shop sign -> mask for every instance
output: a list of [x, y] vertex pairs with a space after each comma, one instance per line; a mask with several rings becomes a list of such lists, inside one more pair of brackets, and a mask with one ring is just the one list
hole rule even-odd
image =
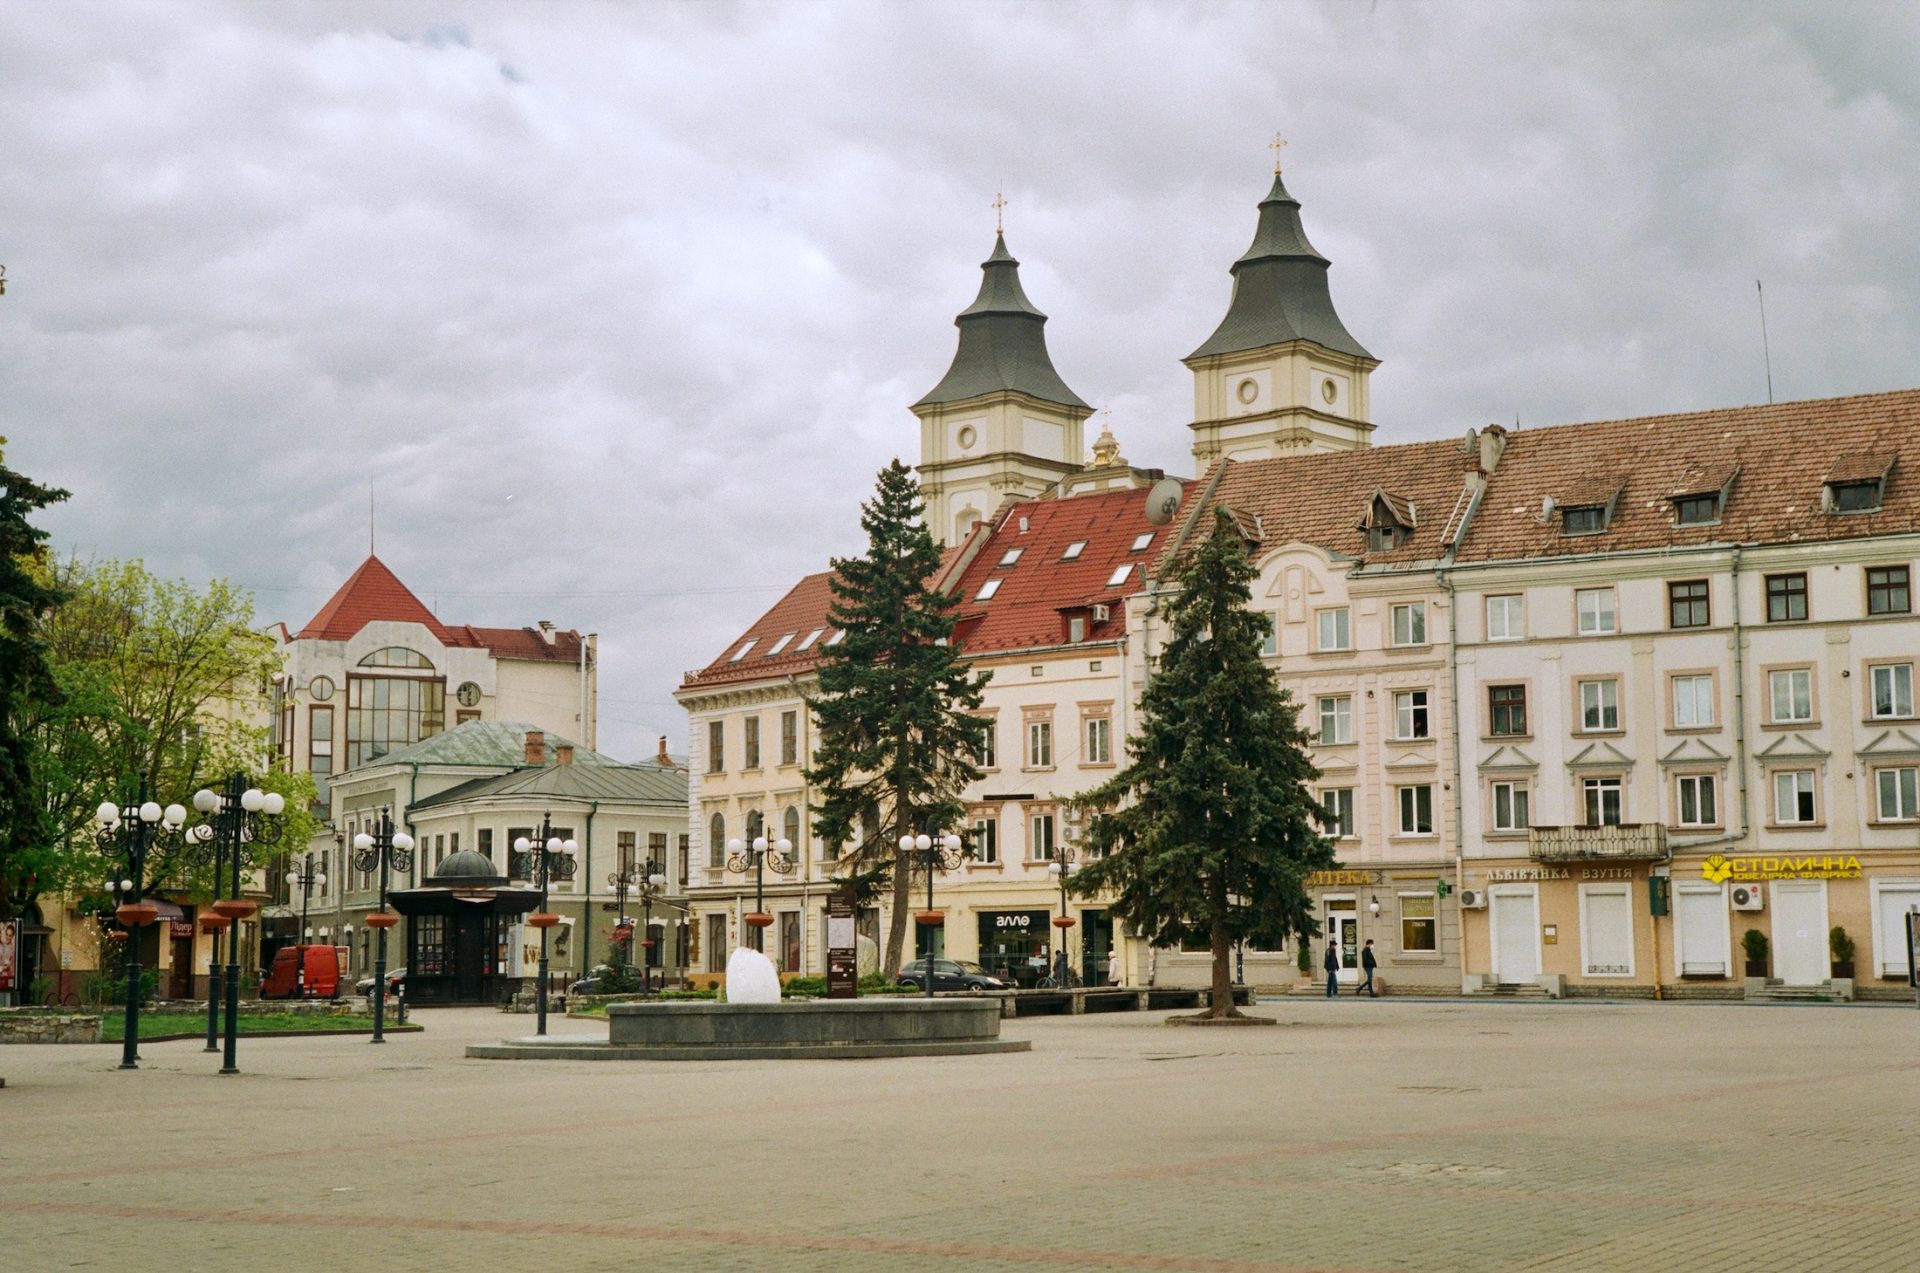
[[1858, 856], [1831, 854], [1821, 855], [1728, 857], [1716, 854], [1703, 861], [1701, 869], [1703, 879], [1715, 883], [1785, 879], [1854, 879], [1862, 877], [1862, 868]]
[[1032, 914], [1025, 912], [1014, 912], [995, 915], [994, 926], [1000, 929], [1016, 929], [1025, 930], [1030, 929], [1032, 922]]
[[169, 920], [169, 935], [174, 938], [185, 938], [193, 936], [195, 930], [192, 922], [181, 920]]
[[1579, 877], [1584, 880], [1631, 880], [1635, 876], [1631, 867], [1583, 867]]
[[1305, 882], [1308, 887], [1325, 887], [1375, 885], [1383, 883], [1383, 875], [1379, 870], [1333, 870], [1313, 872], [1307, 876]]
[[16, 920], [0, 921], [0, 991], [11, 991], [16, 989], [20, 922]]
[[1526, 867], [1524, 868], [1496, 868], [1488, 870], [1487, 877], [1490, 883], [1513, 882], [1526, 882], [1571, 879], [1570, 872], [1564, 868], [1550, 867]]

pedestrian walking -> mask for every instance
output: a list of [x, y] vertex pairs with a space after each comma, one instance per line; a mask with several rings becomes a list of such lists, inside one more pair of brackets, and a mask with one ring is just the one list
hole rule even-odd
[[1363, 945], [1360, 962], [1364, 977], [1362, 988], [1371, 997], [1378, 997], [1373, 983], [1377, 966], [1377, 959], [1372, 949], [1373, 943], [1369, 938]]
[[1337, 976], [1340, 966], [1339, 956], [1336, 943], [1330, 939], [1327, 947], [1323, 965], [1327, 973], [1326, 997], [1338, 997]]

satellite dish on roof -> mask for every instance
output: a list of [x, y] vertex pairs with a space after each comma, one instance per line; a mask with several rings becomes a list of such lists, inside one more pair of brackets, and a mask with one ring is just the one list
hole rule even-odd
[[1152, 525], [1164, 525], [1170, 522], [1180, 503], [1183, 487], [1177, 478], [1162, 478], [1150, 489], [1146, 503], [1146, 518]]
[[1469, 426], [1465, 433], [1465, 450], [1470, 456], [1476, 452], [1478, 440], [1478, 431]]
[[1540, 520], [1543, 525], [1551, 520], [1556, 508], [1556, 502], [1551, 494], [1542, 496]]

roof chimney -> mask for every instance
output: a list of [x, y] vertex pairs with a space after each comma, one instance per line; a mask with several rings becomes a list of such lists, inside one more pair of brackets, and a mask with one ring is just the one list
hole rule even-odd
[[545, 761], [545, 748], [544, 731], [530, 730], [525, 734], [525, 764], [530, 765], [543, 765]]
[[543, 640], [550, 645], [554, 644], [556, 639], [556, 630], [554, 621], [543, 619], [538, 622], [538, 627]]
[[1480, 431], [1478, 437], [1478, 459], [1479, 467], [1483, 472], [1490, 473], [1496, 469], [1506, 447], [1508, 430], [1497, 422], [1490, 424]]
[[555, 758], [558, 765], [566, 766], [573, 764], [574, 749], [572, 745], [562, 743], [555, 746]]
[[658, 749], [656, 759], [658, 765], [662, 767], [671, 767], [672, 761], [668, 751], [667, 736], [660, 736], [658, 742]]

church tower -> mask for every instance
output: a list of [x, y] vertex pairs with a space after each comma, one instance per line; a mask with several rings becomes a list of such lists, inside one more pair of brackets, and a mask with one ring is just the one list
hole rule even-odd
[[1296, 453], [1347, 450], [1367, 446], [1374, 426], [1370, 421], [1369, 375], [1380, 363], [1349, 334], [1334, 310], [1328, 286], [1329, 262], [1315, 250], [1303, 232], [1299, 204], [1286, 190], [1276, 164], [1273, 186], [1259, 206], [1258, 226], [1252, 244], [1231, 268], [1235, 283], [1228, 312], [1212, 335], [1183, 361], [1195, 376], [1194, 454], [1197, 473], [1219, 457], [1260, 458]]
[[1092, 409], [1061, 380], [1047, 352], [1043, 327], [1047, 318], [1024, 296], [1017, 265], [998, 232], [977, 297], [955, 320], [960, 333], [956, 354], [943, 380], [911, 408], [921, 422], [921, 461], [917, 469], [927, 509], [926, 522], [937, 544], [957, 544], [973, 524], [986, 518], [1008, 497], [1035, 497], [1084, 465], [1082, 426]]

